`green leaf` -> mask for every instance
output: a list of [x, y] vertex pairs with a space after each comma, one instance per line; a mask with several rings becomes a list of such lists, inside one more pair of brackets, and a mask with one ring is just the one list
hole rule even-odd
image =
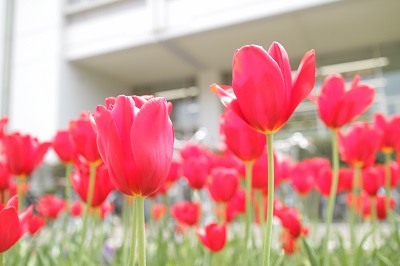
[[377, 252], [376, 255], [379, 260], [384, 263], [384, 265], [390, 266], [394, 266], [395, 265], [391, 263], [389, 259], [384, 256], [384, 255], [379, 252]]
[[311, 264], [311, 266], [318, 266], [317, 258], [316, 257], [315, 253], [308, 244], [304, 237], [302, 237], [302, 243], [305, 248], [309, 259]]

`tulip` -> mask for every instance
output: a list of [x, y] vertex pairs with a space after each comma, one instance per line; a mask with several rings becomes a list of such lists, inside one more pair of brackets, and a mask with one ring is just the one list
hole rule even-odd
[[169, 171], [172, 159], [174, 140], [174, 132], [172, 123], [168, 115], [171, 106], [162, 98], [131, 96], [131, 97], [121, 95], [115, 98], [106, 98], [106, 106], [97, 106], [94, 116], [98, 131], [98, 147], [102, 158], [109, 171], [111, 180], [116, 188], [124, 194], [136, 197], [133, 215], [136, 220], [133, 224], [130, 265], [134, 263], [136, 232], [136, 224], [139, 242], [139, 266], [146, 265], [145, 250], [144, 219], [144, 198], [154, 193], [164, 183]]
[[234, 112], [244, 121], [256, 130], [262, 133], [275, 133], [284, 125], [301, 101], [310, 93], [314, 86], [315, 80], [315, 55], [313, 50], [307, 52], [302, 59], [296, 75], [293, 81], [289, 59], [286, 51], [279, 43], [274, 42], [267, 52], [262, 47], [254, 45], [244, 46], [236, 51], [233, 59], [232, 88], [213, 84], [212, 88], [217, 91], [222, 103]]
[[233, 197], [228, 203], [227, 205], [227, 209], [232, 209], [237, 213], [243, 214], [246, 210], [246, 193], [245, 189], [241, 189], [239, 188]]
[[194, 225], [198, 222], [200, 214], [200, 204], [196, 202], [190, 202], [184, 201], [182, 202], [176, 203], [171, 206], [171, 213], [174, 218], [179, 222], [189, 226], [193, 226]]
[[210, 165], [209, 161], [206, 156], [202, 155], [203, 156], [195, 157], [190, 157], [184, 160], [183, 163], [183, 174], [186, 179], [187, 179], [188, 183], [191, 188], [199, 190], [203, 188], [205, 184], [210, 171]]
[[334, 74], [327, 76], [322, 86], [317, 100], [319, 116], [328, 128], [337, 129], [353, 121], [357, 117], [367, 110], [372, 103], [376, 94], [375, 89], [367, 85], [359, 84], [360, 78], [359, 76], [355, 76], [348, 90], [345, 89], [345, 82], [343, 78], [340, 74]]
[[64, 164], [73, 163], [76, 159], [78, 154], [77, 151], [75, 144], [72, 139], [69, 130], [59, 130], [56, 134], [53, 139], [52, 146], [53, 149]]
[[186, 142], [188, 143], [185, 143], [181, 150], [180, 149], [179, 153], [182, 159], [185, 160], [189, 158], [194, 157], [206, 156], [207, 152], [206, 148], [196, 143], [190, 142]]
[[86, 112], [82, 112], [79, 118], [75, 120], [71, 120], [69, 124], [69, 133], [78, 153], [86, 159], [90, 163], [96, 163], [101, 160], [101, 159], [97, 145], [97, 134], [95, 126], [93, 126], [93, 122], [91, 121], [92, 117], [91, 113]]
[[6, 201], [6, 194], [5, 196], [6, 190], [8, 190], [10, 187], [11, 177], [12, 177], [6, 166], [2, 163], [0, 163], [0, 203], [5, 203]]
[[100, 206], [100, 218], [103, 219], [109, 214], [113, 212], [114, 208], [114, 204], [109, 202], [103, 202]]
[[82, 211], [82, 203], [79, 201], [74, 201], [71, 205], [70, 203], [69, 210], [70, 214], [74, 217], [79, 217], [81, 215]]
[[17, 196], [15, 196], [9, 200], [7, 206], [4, 206], [0, 203], [0, 259], [0, 264], [2, 264], [2, 257], [3, 253], [12, 247], [21, 237], [28, 229], [29, 222], [32, 217], [32, 213], [33, 207], [31, 206], [19, 214], [18, 211], [18, 200]]
[[382, 181], [381, 174], [378, 170], [372, 167], [367, 167], [369, 168], [364, 168], [362, 171], [362, 187], [365, 192], [370, 196], [376, 196], [378, 191], [382, 186], [383, 185]]
[[380, 132], [371, 127], [366, 123], [361, 122], [352, 125], [346, 134], [339, 132], [339, 152], [341, 156], [342, 160], [353, 166], [358, 166], [362, 167], [369, 166], [373, 164], [375, 160], [376, 152], [378, 151], [381, 138]]
[[243, 162], [249, 162], [257, 160], [263, 153], [265, 148], [266, 143], [266, 139], [264, 135], [256, 131], [247, 124], [230, 109], [226, 109], [224, 114], [221, 115], [220, 120], [220, 133], [221, 137], [226, 144], [230, 151]]
[[36, 215], [33, 215], [29, 223], [29, 231], [30, 235], [34, 235], [35, 234], [41, 229], [45, 226], [46, 222], [46, 220], [40, 216]]
[[153, 193], [162, 185], [168, 174], [172, 159], [174, 135], [172, 123], [168, 117], [166, 100], [159, 98], [154, 98], [146, 102], [142, 105], [138, 105], [137, 101], [142, 101], [141, 97], [135, 96], [129, 97], [121, 95], [114, 99], [107, 99], [107, 103], [113, 100], [114, 104], [107, 104], [108, 108], [98, 105], [94, 116], [98, 129], [98, 144], [101, 155], [106, 165], [109, 170], [111, 179], [117, 189], [127, 195], [145, 197]]
[[314, 188], [318, 181], [321, 170], [327, 167], [330, 167], [330, 163], [327, 159], [323, 158], [313, 158], [311, 159], [307, 159], [297, 164], [292, 172], [292, 185], [294, 189], [302, 195], [306, 195]]
[[297, 243], [296, 239], [291, 236], [287, 231], [282, 231], [280, 238], [281, 244], [281, 246], [285, 254], [290, 255], [294, 254], [299, 248]]
[[36, 210], [45, 218], [53, 220], [57, 218], [60, 213], [64, 210], [65, 206], [65, 200], [61, 199], [54, 195], [45, 195], [40, 199], [39, 200], [36, 205]]
[[382, 136], [380, 144], [380, 148], [383, 153], [391, 153], [396, 150], [400, 151], [400, 138], [398, 137], [400, 132], [400, 115], [393, 115], [390, 120], [386, 120], [385, 116], [381, 113], [376, 113], [374, 116], [374, 122], [373, 127], [382, 132]]
[[226, 203], [230, 201], [234, 196], [239, 186], [239, 173], [234, 169], [227, 168], [221, 167], [216, 167], [211, 172], [211, 177], [207, 187], [211, 197], [215, 202], [220, 203]]
[[202, 228], [198, 228], [197, 227], [196, 232], [202, 244], [212, 252], [217, 252], [221, 250], [222, 250], [225, 245], [226, 241], [226, 224], [219, 225], [216, 223], [211, 223], [207, 225], [206, 225], [204, 229]]
[[159, 220], [163, 217], [165, 216], [167, 209], [166, 205], [162, 204], [154, 204], [151, 209], [151, 214], [153, 218], [155, 221]]
[[113, 184], [110, 179], [108, 171], [104, 163], [101, 164], [96, 167], [96, 170], [93, 193], [93, 197], [90, 203], [88, 201], [89, 172], [90, 167], [87, 163], [78, 160], [75, 165], [75, 170], [71, 176], [72, 186], [84, 203], [91, 205], [88, 207], [97, 207], [101, 205], [105, 201], [108, 196], [115, 188]]
[[394, 161], [390, 161], [392, 162], [389, 162], [389, 176], [388, 174], [389, 178], [390, 179], [386, 180], [386, 165], [376, 165], [376, 169], [379, 171], [380, 175], [380, 179], [381, 184], [385, 184], [387, 182], [388, 184], [386, 185], [390, 188], [388, 190], [395, 188], [400, 181], [400, 166], [399, 162]]
[[221, 101], [225, 106], [231, 110], [254, 129], [267, 135], [268, 149], [269, 159], [268, 163], [269, 167], [268, 176], [268, 197], [267, 232], [264, 237], [263, 260], [263, 265], [268, 265], [270, 260], [270, 252], [272, 225], [274, 189], [273, 142], [273, 134], [283, 127], [294, 111], [303, 99], [307, 97], [313, 88], [315, 81], [315, 55], [313, 50], [306, 53], [302, 59], [294, 80], [292, 82], [292, 74], [288, 55], [283, 47], [279, 43], [274, 42], [267, 52], [262, 47], [253, 45], [245, 46], [235, 52], [233, 63], [232, 84], [232, 88], [225, 86], [212, 85], [212, 89], [218, 92]]
[[29, 135], [22, 135], [17, 132], [12, 134], [4, 136], [4, 143], [5, 155], [7, 159], [7, 165], [9, 172], [13, 175], [17, 176], [18, 186], [18, 195], [20, 210], [22, 210], [23, 206], [24, 198], [21, 189], [21, 183], [24, 183], [24, 179], [30, 175], [41, 163], [51, 144], [52, 143], [46, 142], [41, 143], [36, 139]]

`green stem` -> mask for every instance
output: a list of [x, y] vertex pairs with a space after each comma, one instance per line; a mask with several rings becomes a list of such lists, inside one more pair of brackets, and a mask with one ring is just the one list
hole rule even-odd
[[274, 201], [274, 165], [273, 142], [273, 134], [266, 134], [267, 138], [268, 156], [268, 198], [267, 215], [266, 230], [263, 243], [264, 248], [263, 253], [263, 265], [268, 266], [270, 265], [271, 241], [272, 233], [273, 205]]
[[146, 266], [146, 248], [145, 229], [144, 208], [144, 198], [142, 197], [137, 197], [137, 226], [138, 243], [139, 253], [138, 257], [139, 261], [139, 266]]
[[390, 204], [391, 186], [391, 170], [390, 166], [391, 158], [391, 154], [390, 152], [386, 152], [384, 153], [385, 163], [385, 206], [387, 213], [387, 217], [391, 218], [390, 217], [390, 212], [391, 212], [390, 208]]
[[373, 225], [373, 242], [376, 250], [378, 248], [376, 236], [377, 235], [376, 232], [378, 224], [377, 223], [377, 206], [375, 198], [375, 196], [371, 196], [370, 198], [371, 218]]
[[94, 188], [96, 172], [96, 164], [94, 163], [90, 163], [90, 175], [89, 180], [88, 193], [85, 211], [83, 221], [81, 237], [81, 257], [85, 253], [84, 246], [85, 239], [86, 237], [88, 214], [89, 214], [89, 210], [92, 204]]
[[138, 225], [138, 214], [139, 206], [138, 208], [139, 197], [135, 198], [134, 199], [133, 207], [132, 218], [133, 218], [131, 236], [130, 254], [129, 265], [135, 266], [136, 244], [137, 236], [138, 229], [137, 231]]
[[358, 200], [360, 176], [361, 167], [357, 165], [355, 166], [354, 167], [354, 172], [352, 186], [352, 196], [350, 218], [350, 228], [351, 244], [351, 248], [353, 252], [355, 251], [356, 247], [356, 234], [355, 230], [357, 202]]
[[328, 244], [329, 240], [331, 224], [332, 223], [334, 207], [336, 198], [336, 194], [337, 190], [339, 174], [339, 164], [338, 141], [338, 130], [334, 128], [332, 135], [332, 184], [330, 192], [326, 214], [326, 231], [324, 240], [323, 245], [323, 254], [322, 252], [323, 260], [323, 265], [328, 266], [329, 264]]
[[[246, 175], [246, 213], [245, 234], [245, 239], [244, 244], [246, 250], [248, 247], [249, 238], [250, 232], [250, 227], [252, 216], [251, 200], [252, 188], [252, 170], [253, 162], [247, 162], [245, 163]], [[248, 255], [248, 252], [245, 252], [246, 256]]]
[[21, 176], [19, 176], [15, 179], [17, 179], [17, 187], [18, 205], [18, 213], [21, 213], [23, 211], [24, 207], [24, 195], [22, 189], [23, 184], [25, 181], [25, 177]]
[[259, 206], [259, 216], [260, 230], [262, 238], [262, 239], [264, 238], [265, 230], [265, 214], [264, 212], [265, 208], [264, 203], [264, 199], [262, 194], [262, 190], [261, 192], [260, 190], [256, 192], [258, 204]]
[[0, 266], [3, 266], [3, 253], [0, 253]]
[[66, 207], [67, 212], [69, 209], [70, 203], [71, 203], [70, 199], [71, 191], [71, 183], [70, 179], [72, 170], [72, 163], [68, 163], [64, 166], [66, 167], [65, 185], [65, 189]]

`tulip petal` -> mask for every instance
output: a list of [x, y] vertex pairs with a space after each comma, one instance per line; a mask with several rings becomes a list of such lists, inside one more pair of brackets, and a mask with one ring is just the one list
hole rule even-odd
[[334, 74], [327, 77], [322, 87], [317, 100], [319, 113], [321, 118], [328, 127], [339, 127], [336, 122], [335, 118], [337, 114], [335, 112], [337, 108], [340, 104], [345, 94], [345, 84], [344, 80], [341, 75]]
[[268, 53], [276, 62], [280, 68], [281, 70], [285, 85], [285, 87], [288, 93], [287, 96], [291, 96], [290, 95], [292, 88], [292, 76], [290, 64], [288, 55], [286, 51], [282, 45], [277, 42], [273, 42], [268, 51]]
[[13, 246], [17, 242], [21, 235], [20, 223], [16, 209], [12, 207], [13, 208], [5, 208], [0, 211], [0, 253], [4, 252]]
[[294, 80], [293, 86], [290, 97], [290, 108], [288, 114], [288, 118], [291, 115], [303, 99], [307, 97], [313, 89], [315, 82], [316, 73], [315, 58], [315, 53], [313, 49], [304, 55], [300, 63], [296, 76]]
[[286, 92], [284, 82], [280, 68], [273, 58], [260, 46], [244, 46], [236, 52], [233, 64], [233, 89], [243, 115], [246, 119], [245, 121], [255, 129], [263, 133], [274, 132], [280, 128], [287, 121], [282, 121], [282, 114], [287, 109]]
[[155, 192], [162, 184], [168, 174], [172, 158], [174, 138], [173, 126], [168, 116], [167, 104], [164, 98], [155, 98], [150, 100], [141, 107], [133, 124], [131, 134], [132, 152], [135, 159], [137, 170], [137, 174], [134, 187], [142, 191], [133, 191], [138, 195], [147, 196]]
[[98, 143], [99, 151], [103, 160], [106, 164], [108, 168], [111, 179], [114, 185], [118, 190], [127, 195], [133, 195], [129, 188], [128, 180], [125, 179], [124, 167], [124, 163], [130, 165], [131, 168], [135, 161], [124, 162], [122, 155], [123, 154], [121, 141], [118, 132], [117, 128], [113, 120], [111, 112], [103, 106], [97, 106], [94, 117], [97, 125], [98, 131]]

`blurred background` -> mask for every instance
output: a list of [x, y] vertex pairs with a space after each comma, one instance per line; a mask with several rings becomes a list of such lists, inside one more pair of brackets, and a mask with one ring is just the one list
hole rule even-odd
[[[217, 97], [208, 89], [211, 83], [231, 84], [231, 64], [235, 50], [246, 44], [258, 44], [267, 49], [274, 40], [280, 42], [289, 53], [293, 72], [297, 69], [299, 63], [306, 50], [315, 49], [318, 67], [316, 93], [325, 76], [334, 72], [340, 72], [349, 82], [356, 73], [362, 75], [362, 82], [376, 86], [377, 94], [373, 107], [359, 119], [370, 120], [373, 112], [380, 111], [386, 114], [400, 113], [400, 1], [396, 0], [301, 0], [128, 0], [2, 0], [0, 4], [0, 116], [10, 116], [8, 131], [18, 130], [36, 136], [41, 140], [50, 140], [57, 129], [68, 127], [68, 121], [79, 116], [80, 111], [93, 111], [96, 105], [103, 104], [106, 97], [122, 94], [152, 94], [165, 97], [175, 105], [171, 116], [175, 126], [177, 140], [192, 138], [197, 131], [201, 140], [212, 147], [218, 142], [218, 114], [223, 108]], [[306, 99], [299, 107], [286, 126], [276, 135], [276, 139], [288, 139], [298, 132], [308, 139], [324, 138], [328, 133], [318, 118], [314, 104]]]

